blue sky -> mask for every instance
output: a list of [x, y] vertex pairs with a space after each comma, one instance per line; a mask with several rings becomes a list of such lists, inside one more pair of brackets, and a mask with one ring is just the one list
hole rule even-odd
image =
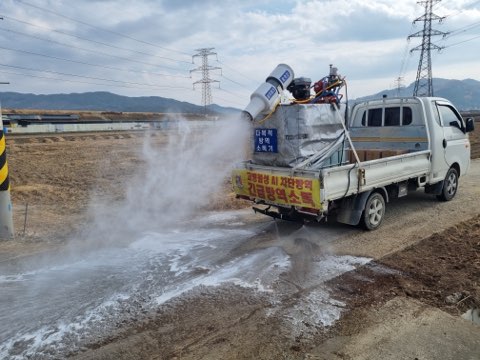
[[[107, 91], [132, 96], [161, 96], [201, 104], [201, 87], [193, 88], [192, 83], [200, 79], [200, 74], [189, 71], [200, 66], [200, 58], [192, 65], [192, 56], [197, 48], [214, 47], [218, 57], [209, 56], [209, 65], [223, 68], [210, 73], [210, 77], [221, 82], [212, 84], [213, 102], [225, 106], [244, 107], [248, 102], [249, 96], [278, 63], [287, 63], [294, 69], [295, 75], [309, 77], [314, 81], [327, 75], [329, 64], [334, 64], [348, 81], [349, 96], [353, 98], [395, 87], [395, 79], [402, 76], [405, 86], [415, 81], [419, 52], [409, 53], [421, 40], [413, 38], [407, 43], [407, 36], [422, 29], [422, 24], [412, 25], [412, 21], [423, 14], [424, 8], [412, 0], [255, 0], [234, 1], [194, 0], [139, 0], [135, 1], [117, 0], [1, 0], [0, 15], [4, 18], [0, 23], [0, 81], [8, 81], [11, 85], [2, 85], [1, 90], [42, 94], [93, 91]], [[480, 0], [444, 0], [434, 5], [434, 13], [445, 18], [441, 24], [434, 22], [433, 28], [450, 33], [446, 38], [434, 38], [435, 43], [446, 48], [439, 52], [432, 52], [433, 77], [480, 80]]]

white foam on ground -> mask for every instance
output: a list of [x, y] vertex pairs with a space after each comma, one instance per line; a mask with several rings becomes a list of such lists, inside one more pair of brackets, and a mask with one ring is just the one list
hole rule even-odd
[[[130, 303], [140, 301], [141, 310], [153, 309], [160, 304], [200, 285], [209, 286], [217, 286], [229, 282], [267, 292], [270, 284], [281, 271], [289, 266], [288, 257], [278, 249], [262, 250], [224, 264], [214, 264], [223, 256], [221, 251], [228, 252], [240, 241], [254, 234], [252, 230], [232, 229], [206, 229], [184, 230], [173, 229], [162, 233], [147, 233], [128, 247], [110, 250], [104, 249], [97, 253], [90, 254], [88, 258], [56, 266], [48, 266], [34, 271], [11, 275], [3, 275], [0, 281], [29, 281], [35, 284], [38, 276], [48, 285], [55, 286], [50, 280], [58, 272], [68, 275], [73, 282], [77, 278], [87, 282], [90, 275], [100, 269], [108, 275], [111, 268], [111, 275], [126, 271], [134, 275], [127, 281], [138, 278], [143, 287], [142, 297], [137, 301], [137, 283], [126, 283], [125, 293], [109, 296], [102, 302], [84, 310], [79, 309], [74, 318], [63, 318], [61, 313], [45, 325], [39, 324], [37, 328], [26, 319], [21, 319], [27, 326], [24, 331], [19, 330], [15, 337], [0, 341], [0, 358], [18, 359], [60, 353], [74, 348], [80, 339], [90, 338], [110, 328], [124, 317]], [[159, 276], [168, 276], [163, 286], [158, 280]], [[259, 263], [261, 268], [257, 271], [253, 270]], [[72, 300], [77, 295], [71, 293]], [[218, 244], [219, 251], [214, 250]], [[39, 301], [39, 309], [43, 306]]]
[[220, 267], [211, 269], [209, 273], [196, 277], [185, 283], [172, 289], [166, 291], [156, 298], [156, 304], [160, 305], [193, 289], [198, 286], [211, 286], [215, 287], [227, 283], [232, 283], [242, 287], [249, 288], [264, 292], [269, 292], [273, 283], [277, 280], [280, 274], [288, 270], [291, 265], [289, 257], [279, 248], [267, 248], [255, 252], [238, 259], [235, 259]]
[[168, 255], [166, 261], [169, 265], [169, 271], [177, 277], [194, 269], [204, 265], [198, 258], [198, 254], [202, 251], [209, 250], [212, 254], [219, 245], [224, 245], [230, 242], [236, 242], [254, 235], [254, 231], [239, 229], [215, 229], [179, 230], [178, 229], [168, 231], [164, 233], [152, 232], [145, 234], [145, 236], [131, 244], [130, 249], [140, 252], [147, 252], [151, 254], [164, 254]]
[[60, 272], [77, 267], [78, 268], [87, 266], [84, 259], [71, 262], [65, 264], [55, 265], [43, 266], [37, 269], [15, 274], [7, 275], [0, 275], [0, 283], [5, 282], [21, 282], [30, 280], [35, 277], [54, 272]]
[[[223, 227], [206, 229], [194, 226], [190, 229], [181, 228], [167, 229], [163, 232], [148, 232], [125, 248], [104, 249], [79, 260], [59, 265], [50, 265], [34, 271], [0, 276], [0, 283], [31, 281], [33, 286], [43, 279], [47, 286], [54, 285], [50, 280], [55, 277], [55, 273], [68, 274], [67, 281], [83, 280], [88, 281], [91, 275], [99, 270], [107, 275], [114, 275], [123, 280], [123, 273], [133, 274], [125, 278], [127, 282], [113, 295], [108, 294], [103, 301], [93, 302], [90, 308], [76, 310], [72, 318], [62, 318], [62, 314], [57, 313], [46, 326], [40, 324], [36, 328], [23, 319], [28, 327], [17, 331], [17, 335], [0, 343], [0, 358], [13, 359], [40, 358], [74, 349], [84, 339], [99, 336], [130, 314], [130, 309], [138, 311], [153, 309], [200, 286], [217, 287], [226, 284], [232, 284], [271, 295], [273, 302], [278, 296], [273, 291], [282, 273], [289, 271], [292, 266], [290, 258], [281, 248], [273, 247], [257, 250], [227, 262], [223, 261], [239, 242], [255, 234], [255, 230], [248, 230]], [[308, 332], [305, 322], [316, 326], [329, 326], [340, 317], [343, 304], [332, 299], [327, 289], [321, 286], [323, 282], [366, 263], [369, 259], [346, 256], [326, 256], [314, 259], [311, 272], [304, 285], [313, 289], [295, 305], [282, 314], [292, 327], [292, 333]], [[204, 219], [205, 223], [221, 223], [232, 219], [232, 214], [215, 213]], [[140, 309], [130, 308], [131, 303], [141, 303]], [[144, 292], [138, 297], [138, 284]], [[15, 348], [19, 353], [10, 353]], [[275, 307], [270, 313], [276, 313]], [[71, 293], [73, 299], [77, 294]]]
[[184, 253], [188, 252], [195, 246], [204, 246], [213, 247], [212, 243], [219, 240], [226, 241], [233, 239], [238, 242], [238, 237], [254, 236], [254, 232], [249, 230], [233, 229], [226, 230], [220, 229], [209, 229], [187, 230], [171, 229], [161, 233], [155, 232], [148, 232], [140, 239], [130, 244], [130, 248], [137, 251], [146, 251], [158, 253], [167, 253], [180, 250]]
[[[126, 294], [116, 294], [103, 302], [101, 305], [81, 316], [77, 317], [76, 321], [65, 323], [62, 319], [56, 323], [49, 326], [43, 326], [35, 331], [24, 333], [15, 338], [7, 340], [0, 345], [0, 359], [20, 360], [28, 358], [51, 358], [47, 355], [39, 355], [45, 350], [50, 354], [53, 349], [62, 350], [66, 346], [65, 341], [66, 337], [81, 338], [83, 335], [84, 329], [90, 327], [92, 323], [104, 321], [104, 317], [101, 313], [110, 312], [114, 313], [117, 309], [122, 301], [128, 300], [130, 296]], [[11, 352], [15, 345], [25, 343], [24, 350], [17, 354]], [[55, 345], [50, 348], [51, 344], [57, 344]]]
[[314, 289], [305, 297], [293, 306], [284, 317], [290, 322], [293, 336], [296, 336], [308, 333], [312, 325], [325, 327], [333, 325], [339, 318], [343, 309], [345, 304], [339, 301], [332, 299], [327, 289]]
[[361, 257], [356, 257], [348, 255], [339, 256], [327, 255], [320, 257], [316, 258], [313, 263], [312, 274], [309, 278], [317, 284], [319, 279], [323, 282], [330, 280], [346, 272], [354, 270], [359, 267], [368, 263], [373, 259]]
[[[271, 287], [281, 273], [288, 270], [291, 264], [288, 256], [280, 248], [269, 248], [256, 251], [238, 259], [233, 260], [222, 266], [210, 269], [210, 273], [195, 277], [186, 283], [176, 286], [155, 297], [154, 306], [157, 306], [188, 292], [199, 286], [217, 287], [223, 284], [229, 283], [263, 292], [272, 292]], [[67, 324], [61, 321], [51, 326], [44, 326], [36, 331], [23, 334], [0, 345], [0, 357], [17, 360], [34, 355], [46, 349], [52, 344], [57, 344], [56, 346], [60, 351], [64, 345], [65, 337], [80, 337], [86, 328], [90, 328], [96, 324], [108, 321], [106, 314], [114, 315], [121, 307], [121, 302], [130, 300], [130, 294], [118, 294], [106, 300], [101, 304], [87, 313]], [[14, 346], [14, 342], [24, 342], [29, 348], [18, 355], [13, 355], [9, 352]]]
[[362, 257], [326, 255], [313, 260], [311, 272], [308, 277], [302, 285], [304, 289], [311, 288], [310, 292], [300, 298], [294, 306], [285, 310], [281, 308], [281, 303], [277, 303], [275, 307], [268, 312], [268, 315], [278, 314], [279, 312], [284, 311], [284, 317], [291, 330], [292, 338], [301, 335], [307, 337], [314, 332], [315, 327], [327, 327], [333, 325], [340, 317], [345, 307], [344, 303], [333, 298], [329, 288], [324, 283], [334, 278], [365, 264], [369, 263], [372, 259]]

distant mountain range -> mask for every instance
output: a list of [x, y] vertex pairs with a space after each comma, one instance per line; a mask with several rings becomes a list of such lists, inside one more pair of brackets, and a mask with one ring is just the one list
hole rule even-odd
[[[450, 100], [460, 111], [476, 110], [480, 110], [480, 81], [471, 79], [459, 80], [450, 80], [438, 78], [432, 79], [434, 91], [434, 96], [442, 97]], [[360, 101], [378, 98], [381, 98], [384, 94], [388, 97], [405, 96], [412, 96], [415, 83], [411, 83], [408, 87], [402, 87], [399, 92], [397, 89], [391, 90], [385, 90], [372, 95], [356, 99], [355, 101]]]
[[[72, 110], [110, 111], [121, 112], [150, 112], [173, 113], [203, 114], [205, 110], [202, 106], [167, 98], [153, 96], [149, 97], [131, 97], [118, 95], [108, 92], [95, 92], [64, 94], [38, 95], [9, 92], [0, 92], [0, 100], [3, 108], [12, 109]], [[461, 80], [451, 80], [435, 78], [433, 82], [435, 96], [447, 98], [460, 110], [464, 111], [471, 110], [480, 110], [480, 81], [471, 79]], [[402, 96], [412, 96], [414, 87], [414, 82], [407, 87], [391, 90], [384, 90], [373, 95], [356, 99], [357, 101], [380, 98], [384, 95], [389, 97]], [[239, 109], [228, 107], [222, 107], [214, 104], [207, 107], [207, 112], [211, 114], [231, 114], [239, 111]]]
[[[177, 113], [203, 114], [205, 111], [204, 107], [172, 99], [154, 96], [148, 97], [131, 97], [118, 95], [108, 92], [94, 92], [63, 94], [40, 95], [11, 92], [0, 92], [0, 100], [3, 108], [12, 109], [31, 109], [54, 110], [79, 110], [102, 111], [129, 112], [144, 112]], [[213, 104], [207, 107], [207, 112], [219, 114], [237, 112], [240, 110], [233, 108], [220, 106]]]

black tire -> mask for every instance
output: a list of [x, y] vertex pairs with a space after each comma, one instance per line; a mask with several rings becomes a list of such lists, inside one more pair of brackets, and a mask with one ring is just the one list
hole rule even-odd
[[457, 191], [459, 182], [458, 181], [458, 173], [456, 169], [452, 167], [448, 171], [445, 177], [441, 194], [437, 195], [437, 199], [441, 200], [442, 201], [448, 201], [452, 200], [455, 196]]
[[373, 192], [369, 197], [366, 203], [362, 216], [362, 225], [365, 229], [370, 230], [374, 230], [379, 228], [384, 218], [385, 212], [385, 201], [382, 195], [377, 192]]

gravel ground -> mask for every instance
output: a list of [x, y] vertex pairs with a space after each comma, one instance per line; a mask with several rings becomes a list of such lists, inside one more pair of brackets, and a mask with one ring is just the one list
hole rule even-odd
[[[457, 331], [450, 337], [461, 336], [465, 356], [480, 353], [478, 326], [470, 330], [468, 321], [456, 322], [462, 312], [479, 304], [479, 284], [475, 280], [479, 275], [479, 228], [480, 164], [478, 160], [473, 162], [470, 174], [462, 180], [457, 198], [450, 203], [440, 203], [420, 192], [389, 204], [385, 221], [380, 230], [368, 233], [352, 227], [337, 224], [301, 225], [277, 222], [251, 214], [242, 215], [241, 222], [258, 230], [255, 235], [239, 242], [226, 255], [225, 262], [234, 261], [266, 249], [278, 249], [287, 256], [289, 266], [270, 282], [268, 288], [252, 286], [231, 282], [214, 286], [202, 285], [195, 287], [147, 312], [135, 311], [108, 334], [101, 334], [63, 354], [78, 359], [316, 359], [357, 359], [378, 334], [371, 326], [381, 324], [391, 338], [406, 329], [415, 330], [418, 324], [390, 318], [392, 307], [412, 319], [422, 311], [422, 321], [432, 328], [447, 315], [453, 317]], [[110, 135], [95, 134], [7, 139], [7, 144], [17, 239], [0, 243], [0, 264], [11, 266], [39, 255], [60, 252], [93, 220], [92, 206], [109, 203], [113, 208], [124, 200], [126, 188], [135, 176], [145, 171], [145, 162], [139, 154], [146, 135], [120, 133]], [[225, 181], [224, 189], [212, 199], [209, 209], [222, 211], [245, 207], [245, 203], [234, 201]], [[411, 342], [403, 355], [391, 346], [398, 359], [410, 358], [422, 344]], [[149, 138], [155, 146], [165, 146], [167, 137], [149, 134]], [[370, 346], [378, 351], [369, 358], [385, 358], [379, 347]], [[478, 144], [478, 129], [472, 139], [472, 145]], [[448, 295], [456, 299], [447, 303]]]

